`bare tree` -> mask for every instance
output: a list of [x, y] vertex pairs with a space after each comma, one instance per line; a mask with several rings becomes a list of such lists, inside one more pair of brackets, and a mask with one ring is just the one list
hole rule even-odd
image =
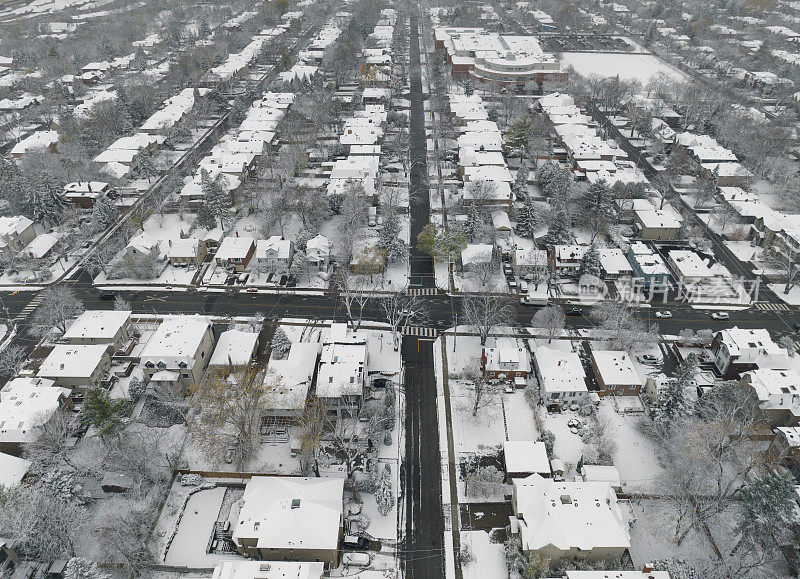
[[320, 447], [325, 435], [325, 427], [329, 408], [315, 396], [307, 403], [298, 421], [299, 425], [299, 435], [301, 446], [301, 467], [304, 473], [314, 472], [315, 476], [320, 477], [318, 458]]
[[514, 310], [511, 300], [506, 296], [487, 293], [463, 296], [464, 318], [467, 322], [479, 335], [481, 346], [485, 346], [487, 339], [492, 328], [500, 326], [511, 326], [514, 322]]
[[75, 293], [68, 286], [58, 285], [48, 289], [42, 294], [43, 300], [34, 312], [31, 321], [31, 332], [37, 335], [44, 335], [55, 327], [62, 335], [66, 330], [69, 321], [83, 312], [83, 304], [78, 299]]
[[552, 339], [560, 336], [562, 330], [564, 329], [566, 320], [565, 315], [561, 306], [555, 305], [551, 305], [539, 310], [534, 316], [532, 320], [532, 327], [545, 329], [548, 337], [548, 344]]
[[2, 356], [0, 356], [0, 376], [5, 376], [14, 377], [24, 367], [27, 361], [27, 354], [24, 348], [18, 344], [12, 344], [3, 350]]
[[336, 270], [336, 275], [334, 283], [346, 312], [351, 326], [354, 331], [358, 330], [361, 324], [363, 318], [364, 308], [370, 298], [370, 294], [366, 290], [366, 278], [354, 274], [350, 271], [349, 264], [344, 264]]
[[594, 308], [593, 314], [599, 321], [599, 328], [608, 338], [613, 349], [628, 351], [637, 346], [642, 346], [655, 342], [657, 338], [651, 329], [647, 328], [644, 323], [636, 318], [634, 309], [622, 303], [615, 303], [603, 302]]
[[494, 405], [501, 391], [499, 385], [488, 380], [483, 370], [480, 366], [480, 362], [476, 362], [467, 366], [464, 371], [464, 375], [471, 383], [470, 394], [469, 392], [472, 408], [472, 416], [476, 417], [480, 409]]
[[381, 300], [381, 305], [384, 315], [392, 330], [393, 346], [395, 351], [399, 350], [402, 331], [412, 320], [418, 324], [426, 320], [428, 316], [428, 305], [417, 296], [408, 296], [400, 292], [396, 292]]
[[24, 455], [31, 463], [31, 473], [44, 473], [55, 469], [65, 464], [74, 470], [79, 470], [71, 461], [67, 452], [69, 440], [76, 435], [79, 429], [79, 425], [75, 415], [69, 412], [57, 412], [47, 421], [36, 428], [36, 433], [32, 440], [24, 446]]
[[211, 373], [203, 380], [194, 393], [195, 403], [201, 411], [198, 417], [190, 425], [190, 433], [194, 440], [204, 448], [210, 458], [218, 459], [229, 449], [234, 448], [237, 467], [241, 469], [247, 461], [253, 457], [259, 441], [260, 421], [268, 402], [276, 389], [281, 387], [281, 378], [270, 370], [265, 374], [257, 368], [249, 367], [232, 373], [222, 372]]

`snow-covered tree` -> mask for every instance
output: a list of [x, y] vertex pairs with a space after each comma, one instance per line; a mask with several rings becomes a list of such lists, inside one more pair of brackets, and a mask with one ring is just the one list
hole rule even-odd
[[512, 187], [512, 191], [516, 199], [524, 202], [528, 197], [527, 181], [529, 174], [529, 170], [527, 166], [523, 164], [517, 171], [514, 183]]
[[197, 217], [196, 222], [198, 226], [208, 229], [212, 229], [216, 227], [216, 218], [209, 208], [206, 204], [202, 204], [198, 209], [196, 215]]
[[489, 497], [498, 494], [502, 488], [503, 480], [503, 474], [494, 465], [482, 466], [476, 466], [467, 473], [465, 483], [465, 495], [472, 496]]
[[531, 323], [534, 328], [539, 328], [544, 329], [548, 338], [548, 343], [560, 335], [565, 326], [566, 320], [564, 312], [561, 306], [557, 305], [550, 305], [540, 309], [534, 316]]
[[236, 96], [234, 99], [231, 108], [231, 112], [230, 112], [232, 121], [236, 123], [241, 123], [245, 118], [247, 114], [248, 109], [240, 97]]
[[464, 296], [463, 302], [464, 314], [464, 321], [479, 334], [481, 347], [485, 346], [492, 328], [500, 326], [513, 326], [514, 310], [510, 301], [500, 296], [487, 293], [475, 295]]
[[78, 557], [73, 557], [67, 563], [64, 574], [64, 579], [106, 579], [110, 576], [101, 572], [95, 563], [86, 559]]
[[228, 215], [229, 197], [220, 181], [220, 175], [216, 178], [212, 178], [206, 169], [201, 169], [201, 188], [203, 195], [203, 205], [207, 210], [215, 219], [219, 219], [220, 227], [224, 228], [226, 219]]
[[381, 473], [377, 488], [375, 492], [375, 497], [378, 510], [381, 515], [386, 516], [391, 510], [395, 503], [395, 497], [392, 489], [391, 468], [387, 463]]
[[271, 344], [272, 351], [278, 354], [278, 357], [282, 358], [287, 355], [291, 347], [292, 343], [283, 329], [279, 327], [275, 332]]
[[91, 215], [92, 229], [96, 232], [104, 231], [119, 221], [120, 213], [116, 206], [105, 195], [101, 195], [96, 201]]
[[542, 240], [547, 245], [556, 245], [570, 243], [574, 238], [571, 227], [570, 219], [564, 210], [559, 210], [553, 217], [548, 229], [547, 233]]
[[151, 155], [144, 151], [140, 151], [135, 157], [136, 160], [134, 164], [136, 168], [136, 173], [139, 177], [147, 179], [149, 184], [153, 178], [159, 175], [159, 172], [155, 166]]
[[46, 290], [42, 295], [43, 299], [31, 318], [31, 331], [38, 335], [44, 335], [55, 327], [62, 335], [66, 330], [69, 321], [84, 311], [83, 305], [78, 299], [75, 293], [69, 287], [62, 285], [57, 285]]
[[589, 228], [591, 232], [591, 241], [594, 242], [595, 238], [598, 234], [606, 231], [612, 221], [614, 215], [612, 191], [605, 181], [601, 180], [591, 184], [584, 196], [582, 205], [583, 213], [583, 221]]
[[676, 422], [690, 414], [693, 409], [692, 399], [689, 394], [689, 389], [693, 387], [698, 366], [698, 360], [694, 354], [690, 354], [679, 366], [675, 377], [668, 381], [664, 388], [659, 391], [655, 402], [651, 410], [654, 422], [661, 427], [667, 430], [674, 426]]
[[549, 430], [544, 429], [540, 434], [538, 441], [544, 442], [548, 458], [552, 460], [554, 457], [554, 451], [555, 435]]
[[396, 263], [401, 261], [405, 258], [407, 254], [405, 242], [400, 236], [400, 222], [396, 212], [390, 212], [385, 217], [384, 221], [378, 232], [378, 237], [377, 246], [386, 252], [386, 256], [390, 263]]
[[599, 278], [601, 277], [601, 265], [600, 256], [598, 251], [594, 244], [592, 244], [582, 258], [577, 271], [577, 275], [580, 277], [584, 275], [590, 275]]
[[532, 120], [527, 115], [512, 123], [509, 127], [505, 138], [504, 149], [505, 154], [512, 157], [522, 157], [527, 154], [531, 137], [533, 126]]
[[793, 338], [789, 336], [782, 336], [779, 341], [780, 346], [785, 349], [790, 357], [794, 357], [796, 355], [796, 351]]
[[4, 348], [0, 361], [0, 376], [13, 377], [23, 368], [27, 361], [27, 353], [21, 345], [17, 344], [13, 344]]
[[63, 189], [52, 176], [45, 175], [37, 182], [27, 179], [22, 184], [23, 200], [22, 213], [36, 222], [54, 224], [62, 221], [69, 204], [63, 194]]
[[533, 239], [537, 230], [540, 225], [540, 219], [538, 210], [530, 199], [526, 199], [522, 207], [517, 210], [515, 232], [519, 235]]

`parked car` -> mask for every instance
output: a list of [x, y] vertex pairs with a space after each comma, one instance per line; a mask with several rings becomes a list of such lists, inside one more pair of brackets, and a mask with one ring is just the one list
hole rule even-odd
[[346, 566], [357, 566], [364, 567], [370, 565], [370, 558], [369, 554], [362, 552], [348, 552], [343, 554], [342, 559], [342, 563]]
[[504, 392], [509, 394], [513, 394], [515, 391], [513, 384], [509, 383], [505, 383], [504, 386]]
[[523, 294], [527, 294], [528, 290], [528, 283], [524, 281], [520, 281], [519, 284], [519, 292]]
[[643, 354], [645, 355], [638, 356], [638, 358], [641, 362], [648, 363], [654, 363], [658, 361], [658, 357], [654, 355], [650, 354]]
[[517, 285], [516, 279], [512, 277], [508, 277], [507, 280], [509, 286], [512, 290], [515, 289], [516, 289]]
[[660, 310], [662, 311], [656, 311], [655, 313], [655, 317], [658, 318], [667, 319], [672, 317], [672, 313], [670, 311], [664, 310]]
[[100, 300], [114, 300], [116, 297], [116, 292], [112, 291], [102, 291], [99, 297]]
[[346, 549], [357, 549], [364, 550], [368, 549], [370, 545], [370, 541], [365, 537], [349, 535], [345, 535], [343, 539], [343, 547]]
[[579, 307], [572, 307], [566, 310], [566, 315], [571, 316], [579, 316], [583, 314], [583, 309]]
[[711, 314], [711, 318], [717, 320], [725, 320], [729, 319], [730, 315], [728, 312], [720, 311], [722, 312], [714, 312]]

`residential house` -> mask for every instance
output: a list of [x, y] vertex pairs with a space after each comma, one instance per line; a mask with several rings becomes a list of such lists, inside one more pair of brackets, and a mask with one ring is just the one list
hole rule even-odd
[[54, 130], [40, 130], [34, 132], [16, 143], [10, 151], [10, 155], [14, 158], [18, 159], [23, 157], [27, 152], [35, 150], [43, 150], [51, 152], [56, 152], [58, 143], [60, 138], [58, 132]]
[[98, 181], [80, 181], [67, 184], [64, 189], [64, 197], [72, 204], [81, 209], [92, 209], [95, 203], [100, 197], [108, 195], [111, 190], [109, 183]]
[[86, 310], [72, 323], [62, 337], [64, 341], [74, 345], [84, 345], [103, 344], [108, 345], [112, 354], [123, 347], [132, 337], [133, 331], [130, 319], [132, 311], [127, 310]]
[[524, 554], [549, 558], [552, 563], [567, 557], [575, 557], [590, 561], [619, 560], [630, 547], [630, 532], [619, 506], [616, 492], [606, 482], [563, 481], [559, 482], [535, 474], [523, 479], [513, 479], [511, 532], [519, 536]]
[[615, 492], [621, 492], [622, 488], [620, 475], [616, 467], [612, 465], [597, 465], [583, 464], [580, 469], [580, 480], [587, 482], [598, 482], [607, 483]]
[[525, 387], [530, 367], [527, 351], [517, 338], [507, 337], [490, 338], [494, 345], [483, 348], [481, 359], [482, 367], [485, 377], [491, 380], [505, 380], [513, 382], [519, 387]]
[[574, 352], [564, 352], [541, 345], [534, 351], [534, 367], [540, 388], [542, 401], [548, 406], [552, 405], [562, 407], [575, 403], [579, 404], [588, 399], [588, 388], [586, 382], [586, 375], [579, 356]]
[[634, 211], [634, 228], [636, 237], [647, 240], [674, 240], [679, 238], [682, 225], [682, 219], [678, 213], [670, 209], [652, 209], [648, 210]]
[[[280, 380], [280, 384], [271, 390], [260, 426], [262, 436], [275, 436], [288, 435], [288, 426], [298, 420], [305, 410], [309, 395], [314, 383], [315, 372], [319, 361], [320, 344], [315, 342], [293, 342], [288, 355], [282, 359], [277, 359], [274, 353], [269, 362], [269, 369], [273, 371]], [[265, 376], [265, 381], [273, 379], [269, 376]]]
[[505, 469], [506, 473], [506, 482], [511, 483], [513, 478], [526, 478], [534, 473], [549, 479], [551, 475], [551, 469], [545, 443], [541, 441], [514, 441], [508, 440], [503, 443]]
[[197, 384], [201, 381], [205, 369], [210, 359], [214, 342], [211, 323], [205, 318], [197, 316], [176, 316], [165, 318], [147, 342], [139, 355], [146, 380], [152, 383], [155, 388], [168, 394], [184, 396], [188, 388]]
[[773, 367], [786, 368], [785, 352], [779, 345], [772, 341], [770, 334], [766, 329], [741, 329], [734, 327], [717, 332], [712, 341], [711, 346], [715, 368], [724, 379], [731, 379], [745, 372], [762, 367], [768, 368]]
[[782, 427], [793, 427], [800, 426], [800, 376], [796, 371], [786, 368], [756, 368], [742, 374], [740, 381], [742, 387], [751, 390], [757, 400], [764, 422], [769, 428]]
[[258, 347], [259, 333], [234, 329], [230, 329], [221, 333], [209, 362], [208, 368], [210, 372], [214, 372], [227, 374], [231, 371], [248, 366], [252, 361]]
[[229, 236], [224, 238], [221, 243], [215, 254], [216, 265], [237, 272], [243, 272], [248, 265], [255, 251], [255, 238], [247, 236], [239, 237], [238, 234], [233, 237]]
[[232, 530], [232, 538], [240, 554], [255, 560], [306, 562], [322, 562], [327, 570], [339, 566], [339, 543], [343, 535], [343, 516], [344, 478], [316, 478], [272, 476], [254, 476], [247, 483]]
[[555, 265], [556, 269], [562, 272], [568, 271], [574, 273], [577, 271], [583, 258], [590, 246], [586, 245], [556, 245], [549, 249], [552, 253], [552, 261]]
[[36, 235], [33, 225], [33, 221], [26, 217], [22, 216], [14, 216], [10, 217], [0, 217], [0, 255], [9, 256], [20, 251], [32, 241], [35, 239]]
[[549, 264], [547, 251], [534, 248], [528, 249], [517, 247], [512, 254], [512, 265], [515, 275], [525, 279], [530, 278], [542, 281], [546, 276]]
[[338, 418], [353, 418], [357, 417], [363, 403], [367, 381], [368, 365], [366, 339], [348, 331], [347, 325], [343, 323], [332, 323], [328, 337], [323, 344], [320, 358], [316, 388], [316, 396], [326, 403], [330, 413]]
[[200, 264], [205, 260], [207, 253], [207, 246], [206, 241], [193, 237], [168, 240], [167, 258], [172, 266], [194, 266]]
[[284, 273], [288, 272], [294, 252], [294, 242], [285, 239], [281, 236], [277, 235], [265, 240], [258, 240], [256, 244], [255, 254], [256, 262], [260, 271], [264, 273]]
[[669, 279], [671, 274], [669, 268], [659, 254], [654, 251], [647, 245], [641, 242], [634, 242], [629, 247], [627, 257], [633, 270], [633, 275], [643, 286], [652, 288], [659, 287], [666, 288], [670, 287]]
[[79, 345], [63, 344], [57, 344], [38, 368], [37, 376], [55, 381], [57, 386], [78, 390], [85, 393], [89, 389], [99, 387], [110, 371], [111, 364], [108, 344]]
[[633, 269], [624, 252], [619, 248], [601, 248], [597, 250], [600, 258], [601, 272], [603, 279], [612, 280], [623, 278], [630, 278], [633, 274]]
[[307, 241], [306, 248], [306, 259], [309, 265], [318, 271], [327, 272], [332, 256], [332, 243], [324, 236], [319, 234]]
[[42, 378], [20, 377], [8, 381], [0, 392], [0, 452], [17, 456], [21, 455], [24, 445], [38, 440], [39, 432], [38, 428], [51, 420], [57, 412], [72, 410], [72, 403], [69, 398], [71, 392], [69, 388], [56, 386], [54, 381]]
[[592, 349], [592, 365], [599, 388], [598, 394], [602, 396], [608, 395], [619, 396], [637, 396], [643, 386], [643, 382], [631, 359], [630, 353], [623, 351], [601, 350]]

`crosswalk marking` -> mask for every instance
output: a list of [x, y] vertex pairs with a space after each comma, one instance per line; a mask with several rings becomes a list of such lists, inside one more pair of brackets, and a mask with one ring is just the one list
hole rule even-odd
[[764, 311], [789, 311], [792, 309], [788, 304], [782, 303], [759, 302], [755, 304], [756, 309]]
[[37, 294], [21, 311], [17, 318], [18, 319], [24, 319], [28, 317], [40, 304], [44, 297], [40, 294]]
[[796, 340], [795, 342], [794, 340], [794, 346], [795, 350], [800, 351], [800, 340]]
[[412, 326], [407, 326], [403, 328], [403, 335], [423, 337], [434, 338], [438, 337], [438, 332], [435, 328], [431, 328]]
[[407, 289], [405, 293], [410, 296], [431, 295], [436, 295], [438, 290], [435, 288], [426, 287], [428, 288], [418, 287], [413, 287]]

